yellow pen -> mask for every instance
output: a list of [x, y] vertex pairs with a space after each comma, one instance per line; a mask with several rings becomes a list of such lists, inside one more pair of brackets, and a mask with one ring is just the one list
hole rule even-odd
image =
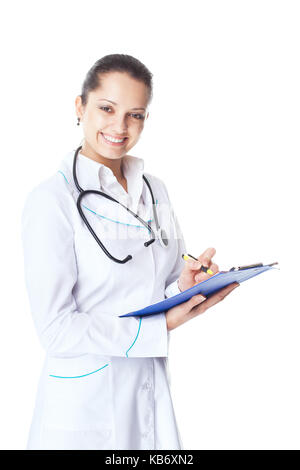
[[[182, 254], [182, 257], [184, 260], [193, 259], [197, 261], [199, 261], [198, 259], [193, 256], [189, 254]], [[209, 268], [202, 266], [201, 266], [200, 270], [209, 274], [212, 275], [214, 274]]]

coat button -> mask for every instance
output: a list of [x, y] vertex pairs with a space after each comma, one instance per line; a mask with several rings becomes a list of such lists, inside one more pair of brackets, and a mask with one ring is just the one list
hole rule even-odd
[[143, 385], [143, 389], [147, 390], [151, 390], [152, 388], [152, 384], [149, 382], [145, 382]]
[[150, 437], [151, 434], [152, 436], [153, 430], [152, 426], [150, 426], [148, 431], [146, 431], [142, 433], [141, 432], [141, 436], [142, 438], [146, 438]]
[[111, 430], [109, 429], [103, 429], [101, 433], [104, 439], [108, 439], [111, 435]]

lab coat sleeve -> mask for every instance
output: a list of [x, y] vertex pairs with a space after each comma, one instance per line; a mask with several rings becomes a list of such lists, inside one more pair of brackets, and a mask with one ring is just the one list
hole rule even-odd
[[25, 280], [32, 316], [42, 345], [50, 355], [66, 356], [70, 357], [88, 353], [112, 356], [139, 357], [155, 357], [168, 356], [168, 333], [165, 313], [147, 317], [136, 317], [120, 318], [116, 316], [105, 314], [100, 311], [87, 312], [78, 310], [72, 291], [77, 280], [77, 269], [73, 227], [68, 216], [70, 206], [67, 196], [55, 194], [51, 188], [37, 186], [28, 195], [23, 209], [21, 222]]
[[176, 258], [175, 263], [171, 271], [166, 280], [165, 287], [165, 297], [167, 298], [175, 295], [181, 292], [178, 286], [178, 280], [183, 269], [184, 265], [184, 261], [182, 258], [182, 254], [186, 252], [185, 240], [184, 239], [178, 219], [175, 213], [172, 205], [170, 201], [167, 189], [165, 188], [168, 198], [170, 206], [171, 214], [171, 219], [173, 224], [175, 237], [177, 244], [177, 254]]

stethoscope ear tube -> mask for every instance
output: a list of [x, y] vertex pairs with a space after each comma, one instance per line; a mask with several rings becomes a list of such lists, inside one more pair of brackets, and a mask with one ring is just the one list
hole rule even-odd
[[[132, 211], [127, 207], [117, 200], [105, 193], [101, 191], [95, 190], [83, 190], [80, 186], [77, 179], [76, 168], [77, 156], [82, 147], [83, 146], [79, 146], [76, 150], [74, 155], [73, 166], [73, 177], [75, 185], [79, 192], [80, 193], [77, 200], [77, 208], [82, 219], [95, 240], [106, 255], [113, 261], [118, 263], [123, 264], [132, 259], [132, 255], [129, 255], [123, 259], [119, 259], [112, 256], [100, 240], [89, 223], [82, 210], [81, 205], [82, 198], [86, 195], [91, 193], [100, 195], [108, 199], [121, 205], [125, 209], [134, 217], [138, 219], [151, 233], [152, 238], [143, 244], [147, 247], [156, 240], [155, 234], [153, 230], [149, 224], [145, 221], [137, 214]], [[158, 220], [154, 198], [151, 187], [148, 181], [144, 175], [142, 175], [150, 191], [151, 196], [152, 200], [153, 212], [157, 233], [157, 236], [161, 245], [164, 249], [168, 244], [168, 239], [165, 231], [160, 228]]]
[[146, 175], [143, 175], [143, 179], [144, 179], [147, 185], [150, 192], [152, 201], [153, 213], [155, 223], [157, 232], [157, 236], [162, 247], [165, 248], [168, 246], [168, 238], [166, 232], [161, 228], [159, 223], [157, 214], [155, 201], [152, 190], [150, 184], [145, 176]]

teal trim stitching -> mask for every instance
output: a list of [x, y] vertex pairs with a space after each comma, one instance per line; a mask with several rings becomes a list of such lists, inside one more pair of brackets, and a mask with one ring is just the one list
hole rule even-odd
[[101, 368], [86, 374], [78, 376], [58, 376], [50, 374], [49, 375], [50, 377], [59, 378], [68, 379], [79, 378], [87, 376], [95, 373], [103, 369], [109, 365], [108, 363], [102, 367]]
[[141, 315], [140, 319], [138, 331], [136, 337], [134, 341], [130, 347], [126, 352], [126, 356], [128, 357], [128, 351], [132, 348], [136, 341], [139, 334], [140, 329], [142, 320], [142, 316]]
[[[88, 208], [87, 206], [83, 205], [84, 208], [90, 211], [96, 215], [100, 217], [110, 221], [128, 226], [136, 227], [138, 228], [142, 228], [146, 229], [150, 234], [150, 230], [146, 227], [139, 225], [125, 223], [111, 219], [100, 214]], [[62, 174], [67, 182], [69, 185], [69, 183], [63, 172], [59, 170], [58, 172]], [[149, 219], [147, 222], [149, 223], [153, 221], [153, 219]], [[157, 205], [157, 201], [156, 199], [156, 203]]]
[[[110, 221], [113, 222], [129, 226], [131, 226], [139, 228], [145, 228], [150, 232], [147, 227], [142, 226], [138, 225], [131, 224], [125, 223], [111, 219], [102, 215], [101, 215], [94, 211], [88, 208], [87, 206], [83, 205], [83, 207], [92, 212], [96, 215], [100, 217]], [[154, 219], [150, 219], [149, 218], [148, 223], [152, 221]]]
[[67, 182], [69, 185], [69, 183], [63, 172], [59, 170], [58, 172], [62, 174]]
[[[140, 228], [145, 228], [147, 227], [131, 224], [127, 224], [117, 221], [113, 220], [101, 215], [90, 209], [86, 206], [82, 206], [84, 207], [88, 210], [89, 210], [96, 215], [116, 223], [120, 223], [128, 226], [132, 226]], [[109, 364], [106, 364], [106, 365], [99, 369], [95, 371], [80, 376], [68, 377], [64, 377], [60, 376], [50, 375], [51, 377], [60, 378], [77, 378], [84, 377], [93, 373], [97, 372], [107, 366]], [[126, 356], [128, 357], [128, 351], [132, 348], [136, 341], [139, 334], [140, 329], [142, 320], [141, 316], [140, 319], [138, 331], [135, 339], [130, 347], [126, 352]], [[59, 170], [58, 172], [62, 174], [67, 182], [69, 185], [69, 183], [63, 172]], [[149, 219], [147, 223], [152, 222], [153, 219]], [[156, 198], [156, 205], [158, 204], [158, 200]]]

